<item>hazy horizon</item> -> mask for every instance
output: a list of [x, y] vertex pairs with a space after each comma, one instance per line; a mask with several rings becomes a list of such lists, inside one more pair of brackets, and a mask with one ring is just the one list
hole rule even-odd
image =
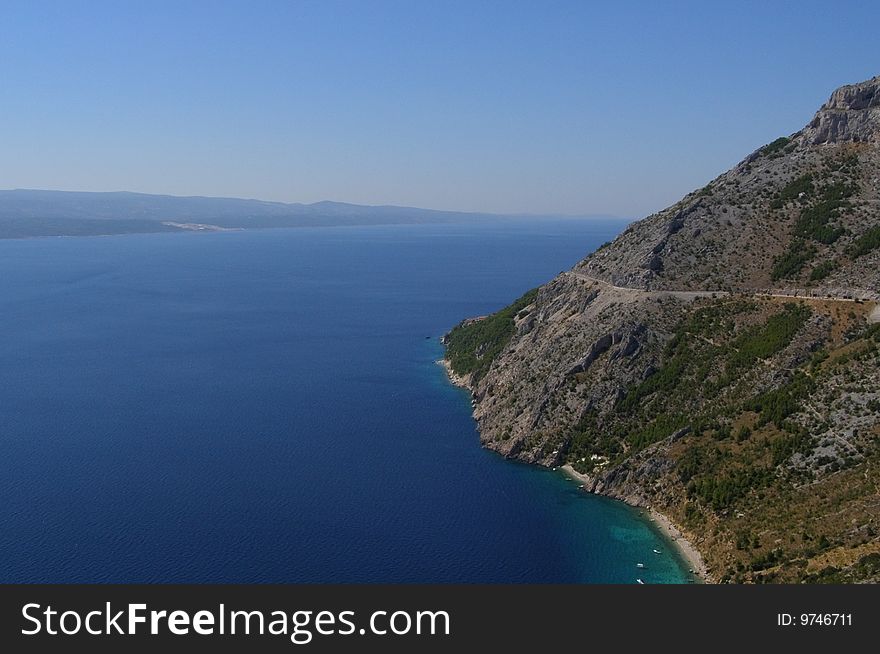
[[40, 1], [6, 5], [5, 24], [14, 26], [0, 43], [0, 76], [7, 91], [0, 113], [0, 187], [99, 192], [118, 190], [163, 195], [246, 198], [289, 203], [339, 202], [502, 214], [644, 216], [664, 208], [721, 173], [757, 147], [803, 126], [834, 88], [880, 74], [880, 58], [873, 47], [878, 5], [856, 1], [834, 6], [819, 2], [709, 6], [694, 2], [597, 4], [577, 2], [532, 3], [284, 2], [231, 3], [159, 2], [141, 6], [98, 1], [85, 5]]

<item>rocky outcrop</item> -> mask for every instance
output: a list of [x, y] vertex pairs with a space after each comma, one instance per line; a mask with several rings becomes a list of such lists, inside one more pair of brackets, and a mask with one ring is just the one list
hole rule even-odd
[[836, 90], [826, 104], [822, 106], [814, 118], [805, 129], [802, 137], [805, 142], [812, 145], [850, 141], [855, 142], [878, 142], [880, 138], [880, 76], [858, 84], [844, 86]]
[[568, 370], [567, 375], [572, 375], [586, 371], [599, 356], [606, 352], [612, 346], [614, 334], [606, 334], [601, 337], [592, 343], [588, 352], [578, 363]]

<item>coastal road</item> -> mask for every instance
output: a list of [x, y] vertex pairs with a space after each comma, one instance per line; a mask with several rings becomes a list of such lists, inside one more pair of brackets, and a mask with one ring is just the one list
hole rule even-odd
[[[818, 291], [807, 289], [777, 289], [755, 290], [744, 289], [736, 292], [757, 297], [792, 298], [806, 300], [852, 302], [872, 302], [876, 304], [868, 317], [868, 323], [880, 323], [880, 294], [866, 289], [845, 289], [822, 291]], [[732, 292], [724, 290], [686, 291], [662, 290], [650, 290], [617, 286], [605, 281], [575, 270], [571, 270], [562, 273], [603, 287], [612, 290], [629, 294], [642, 294], [649, 297], [675, 297], [689, 302], [699, 298], [709, 297], [713, 298], [730, 296]]]
[[578, 271], [571, 270], [562, 273], [570, 276], [602, 286], [611, 290], [630, 293], [643, 294], [649, 297], [674, 297], [688, 301], [704, 297], [725, 297], [731, 294], [726, 291], [711, 291], [713, 290], [702, 291], [649, 290], [627, 287], [616, 286], [612, 284]]

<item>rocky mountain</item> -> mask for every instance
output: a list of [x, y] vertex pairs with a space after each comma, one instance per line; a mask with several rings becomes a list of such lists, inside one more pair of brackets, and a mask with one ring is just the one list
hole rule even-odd
[[880, 569], [880, 235], [880, 78], [838, 88], [804, 128], [758, 149], [731, 170], [666, 209], [639, 222], [560, 276], [492, 316], [463, 322], [445, 337], [448, 363], [456, 380], [471, 389], [483, 444], [506, 456], [548, 466], [571, 465], [589, 490], [661, 511], [675, 522], [702, 553], [717, 581], [877, 581]]

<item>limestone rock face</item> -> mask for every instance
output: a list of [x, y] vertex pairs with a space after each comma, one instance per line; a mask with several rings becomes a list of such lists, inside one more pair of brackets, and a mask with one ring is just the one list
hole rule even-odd
[[880, 75], [862, 83], [844, 86], [836, 90], [826, 104], [822, 106], [805, 130], [803, 136], [805, 142], [814, 145], [849, 141], [854, 142], [878, 142], [880, 138]]

